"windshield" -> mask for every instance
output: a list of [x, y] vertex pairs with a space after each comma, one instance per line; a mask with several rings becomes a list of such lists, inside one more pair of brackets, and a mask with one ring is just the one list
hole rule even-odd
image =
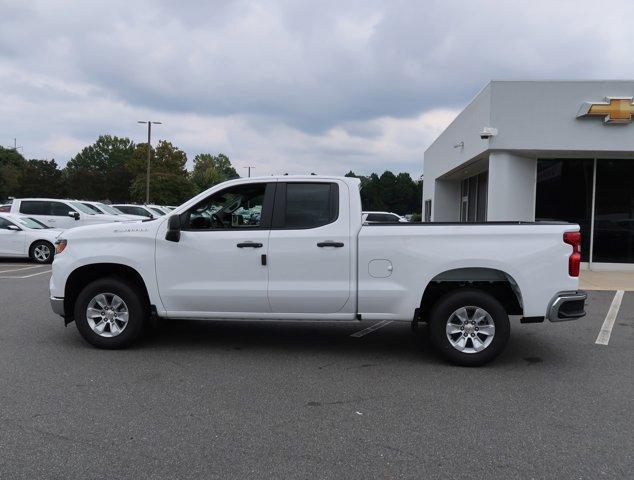
[[17, 218], [18, 223], [30, 229], [47, 229], [50, 227], [48, 227], [44, 224], [32, 218], [26, 217], [21, 217]]
[[151, 210], [162, 216], [166, 214], [159, 209], [154, 207], [147, 207]]
[[109, 205], [101, 203], [97, 203], [98, 207], [104, 211], [109, 214], [116, 215], [121, 215], [120, 211], [114, 208]]
[[90, 209], [93, 213], [98, 214], [102, 214], [103, 212], [101, 211], [96, 207], [90, 204], [82, 202], [82, 206], [83, 205]]
[[73, 207], [82, 212], [91, 215], [95, 215], [94, 211], [83, 204], [79, 202], [76, 202], [73, 201], [69, 202]]

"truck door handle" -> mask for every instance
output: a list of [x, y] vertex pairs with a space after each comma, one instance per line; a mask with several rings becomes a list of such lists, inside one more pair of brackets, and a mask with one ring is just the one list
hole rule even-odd
[[262, 243], [250, 242], [245, 242], [241, 243], [238, 243], [237, 246], [239, 248], [260, 248], [264, 245]]
[[344, 246], [344, 242], [325, 241], [317, 243], [317, 246], [321, 248], [326, 247], [333, 247], [340, 248]]

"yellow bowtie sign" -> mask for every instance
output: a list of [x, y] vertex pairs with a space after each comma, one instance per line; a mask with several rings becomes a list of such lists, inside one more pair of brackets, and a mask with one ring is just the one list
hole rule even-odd
[[584, 102], [581, 107], [576, 118], [585, 117], [591, 117], [596, 116], [604, 118], [604, 123], [609, 124], [617, 124], [630, 123], [634, 114], [634, 105], [632, 97], [614, 98], [616, 97], [607, 97], [604, 102]]

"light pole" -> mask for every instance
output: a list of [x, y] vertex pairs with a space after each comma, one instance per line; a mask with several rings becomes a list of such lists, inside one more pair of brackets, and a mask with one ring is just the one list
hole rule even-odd
[[148, 147], [147, 152], [147, 168], [146, 189], [146, 204], [149, 204], [150, 173], [151, 153], [151, 128], [152, 124], [162, 124], [162, 122], [154, 121], [138, 121], [138, 123], [143, 124], [147, 124], [148, 128], [148, 139], [147, 143]]
[[251, 174], [251, 169], [255, 169], [255, 167], [253, 166], [244, 166], [246, 167], [242, 167], [248, 169], [248, 178], [250, 178]]

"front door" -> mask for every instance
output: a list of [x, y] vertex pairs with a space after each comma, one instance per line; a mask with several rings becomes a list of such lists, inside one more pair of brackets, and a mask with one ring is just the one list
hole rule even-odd
[[275, 183], [261, 182], [227, 187], [210, 195], [181, 215], [181, 233], [179, 242], [166, 241], [165, 236], [167, 221], [163, 223], [157, 238], [156, 263], [159, 293], [165, 309], [173, 316], [191, 316], [236, 317], [243, 313], [270, 313], [267, 295], [267, 284], [268, 278], [266, 260], [269, 243], [268, 238]]
[[339, 189], [348, 188], [344, 182], [307, 182], [279, 182], [276, 191], [272, 227], [269, 239], [269, 280], [268, 295], [272, 312], [294, 314], [328, 314], [352, 312], [354, 308], [350, 300], [351, 272], [351, 238], [348, 203], [340, 202], [340, 198], [348, 199], [348, 195], [339, 195]]
[[11, 222], [1, 217], [0, 218], [0, 256], [5, 255], [11, 256], [18, 255], [23, 255], [25, 252], [26, 233], [21, 229], [15, 230], [8, 228], [11, 226], [15, 228], [15, 225]]

